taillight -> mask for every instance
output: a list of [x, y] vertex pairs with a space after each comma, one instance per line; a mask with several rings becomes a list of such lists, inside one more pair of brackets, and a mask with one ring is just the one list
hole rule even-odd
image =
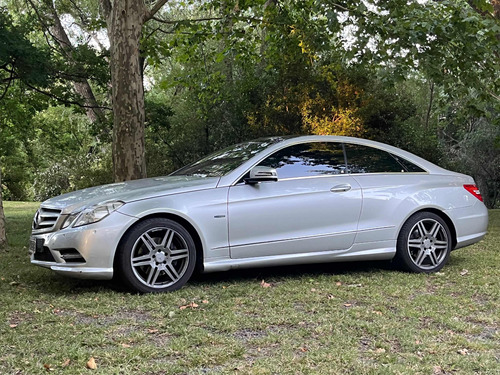
[[483, 202], [483, 199], [479, 190], [476, 185], [472, 184], [467, 184], [469, 185], [463, 185], [464, 188], [470, 193], [478, 199]]

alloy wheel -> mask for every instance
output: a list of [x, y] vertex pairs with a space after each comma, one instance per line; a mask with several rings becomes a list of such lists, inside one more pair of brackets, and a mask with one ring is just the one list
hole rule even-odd
[[446, 258], [448, 252], [449, 240], [447, 232], [443, 225], [435, 219], [429, 218], [425, 218], [417, 222], [410, 231], [407, 241], [407, 247], [410, 260], [418, 267], [424, 270], [432, 270], [439, 266]]
[[146, 231], [139, 236], [133, 246], [130, 258], [130, 263], [135, 277], [143, 284], [151, 288], [166, 288], [178, 282], [183, 276], [188, 268], [189, 262], [189, 251], [186, 239], [177, 231], [171, 228], [165, 227], [156, 227]]

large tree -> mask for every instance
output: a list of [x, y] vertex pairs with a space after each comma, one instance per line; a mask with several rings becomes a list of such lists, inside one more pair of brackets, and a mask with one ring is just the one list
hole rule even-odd
[[144, 24], [152, 18], [168, 0], [159, 0], [149, 8], [143, 0], [100, 0], [101, 6], [105, 16], [110, 47], [110, 65], [112, 89], [113, 117], [113, 150], [114, 172], [115, 181], [122, 181], [146, 177], [146, 165], [144, 139], [144, 122], [145, 118], [143, 76], [143, 65], [140, 52], [140, 43]]

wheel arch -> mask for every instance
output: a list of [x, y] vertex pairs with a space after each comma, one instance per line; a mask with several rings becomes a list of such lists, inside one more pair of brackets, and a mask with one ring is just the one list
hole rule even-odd
[[423, 212], [430, 212], [435, 214], [445, 221], [450, 231], [452, 239], [452, 251], [456, 247], [457, 243], [457, 234], [455, 226], [451, 219], [446, 213], [439, 209], [435, 207], [425, 207], [413, 212], [407, 217], [405, 219], [402, 223], [398, 231], [397, 236], [401, 231], [402, 227], [410, 218], [416, 214]]
[[201, 237], [196, 229], [193, 224], [186, 219], [181, 216], [172, 213], [164, 212], [157, 212], [142, 217], [131, 225], [126, 230], [122, 235], [118, 243], [114, 253], [113, 264], [113, 268], [115, 268], [118, 251], [128, 233], [132, 230], [138, 225], [147, 219], [162, 218], [168, 219], [176, 222], [184, 227], [189, 233], [193, 239], [195, 244], [196, 252], [196, 262], [195, 271], [203, 271], [204, 248], [203, 243]]

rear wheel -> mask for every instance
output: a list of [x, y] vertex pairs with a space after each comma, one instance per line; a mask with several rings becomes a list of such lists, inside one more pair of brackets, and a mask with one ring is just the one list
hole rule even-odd
[[447, 262], [451, 251], [452, 244], [450, 231], [446, 223], [442, 218], [435, 214], [430, 212], [420, 212], [410, 217], [403, 226], [398, 237], [397, 246], [396, 261], [400, 267], [406, 270], [419, 273], [430, 273], [439, 271]]
[[176, 222], [165, 218], [152, 218], [141, 222], [126, 235], [118, 251], [115, 265], [124, 282], [133, 289], [141, 293], [174, 291], [180, 288], [188, 281], [192, 274], [196, 263], [196, 253], [194, 241], [188, 231], [182, 226]]

